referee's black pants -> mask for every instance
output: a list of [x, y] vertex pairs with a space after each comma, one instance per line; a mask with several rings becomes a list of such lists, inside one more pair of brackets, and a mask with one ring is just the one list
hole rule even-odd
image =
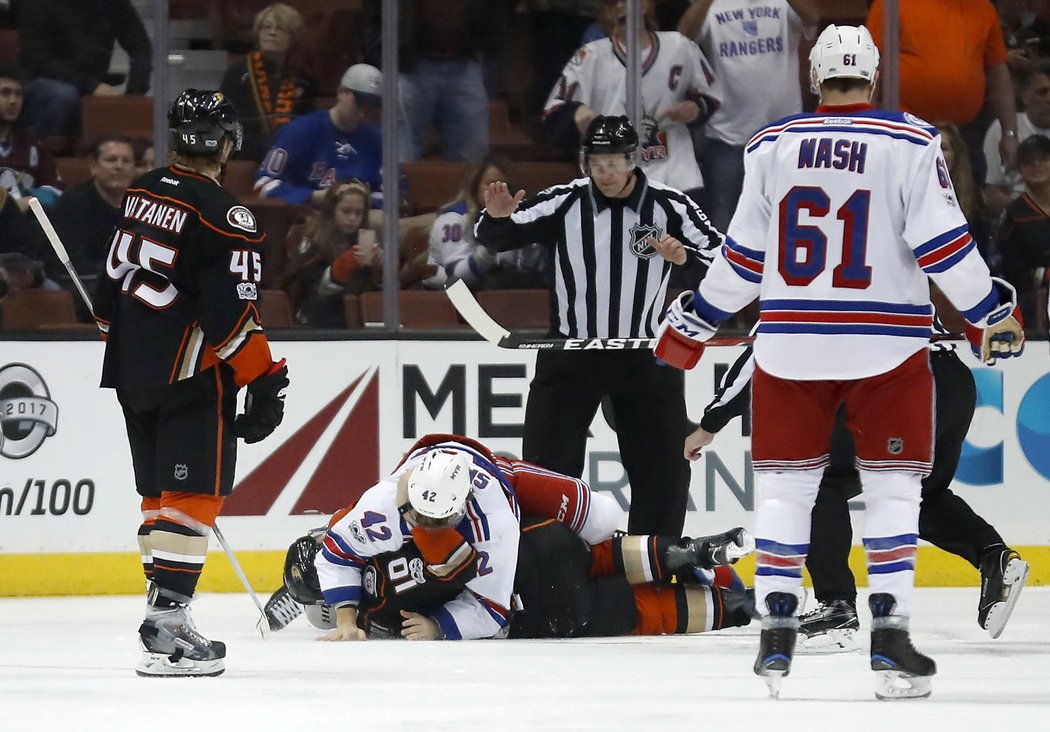
[[[976, 404], [976, 389], [970, 369], [952, 351], [935, 351], [930, 355], [936, 395], [934, 459], [931, 474], [923, 479], [919, 519], [919, 537], [944, 550], [961, 557], [978, 569], [980, 556], [986, 548], [1003, 543], [1002, 537], [960, 497], [949, 488], [954, 476]], [[844, 423], [844, 410], [839, 411], [830, 447], [831, 463], [824, 475], [813, 511], [810, 548], [806, 563], [818, 601], [825, 602], [842, 599], [855, 602], [857, 593], [854, 579], [847, 562], [853, 538], [847, 501], [861, 492], [859, 475], [854, 464], [853, 440]]]
[[632, 489], [628, 528], [630, 534], [680, 535], [683, 530], [691, 471], [681, 448], [689, 429], [684, 396], [684, 372], [658, 363], [650, 351], [592, 351], [537, 353], [535, 376], [530, 386], [524, 425], [523, 458], [544, 468], [580, 478], [583, 472], [589, 427], [604, 396], [611, 402], [620, 455]]

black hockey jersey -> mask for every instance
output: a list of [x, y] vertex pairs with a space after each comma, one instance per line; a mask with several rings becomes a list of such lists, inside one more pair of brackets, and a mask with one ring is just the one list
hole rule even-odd
[[103, 387], [150, 388], [185, 380], [223, 361], [233, 369], [236, 382], [243, 386], [271, 368], [272, 359], [257, 307], [258, 285], [262, 272], [262, 235], [251, 212], [214, 180], [178, 167], [157, 168], [138, 179], [127, 192], [122, 203], [122, 217], [112, 237], [105, 269], [96, 290], [95, 317], [107, 341], [102, 378]]

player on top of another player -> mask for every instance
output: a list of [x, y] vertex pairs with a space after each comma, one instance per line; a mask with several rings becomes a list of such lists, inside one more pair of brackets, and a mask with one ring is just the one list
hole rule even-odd
[[817, 112], [789, 117], [759, 131], [746, 147], [744, 190], [721, 251], [698, 290], [671, 304], [656, 353], [683, 367], [695, 362], [720, 323], [758, 296], [761, 314], [754, 346], [756, 367], [753, 379], [753, 457], [756, 474], [756, 603], [764, 617], [760, 648], [753, 670], [766, 678], [774, 695], [789, 671], [798, 629], [796, 594], [809, 546], [811, 512], [828, 456], [830, 432], [840, 403], [845, 405], [847, 425], [853, 433], [866, 506], [863, 542], [867, 553], [872, 616], [871, 667], [879, 673], [878, 698], [928, 696], [935, 663], [912, 647], [908, 630], [912, 604], [921, 479], [932, 469], [933, 387], [927, 347], [933, 315], [927, 275], [943, 290], [969, 322], [968, 339], [984, 362], [1019, 354], [1025, 341], [1013, 288], [991, 277], [970, 236], [943, 159], [937, 130], [913, 115], [875, 110], [869, 103], [876, 85], [879, 54], [866, 27], [830, 26], [822, 32], [810, 56], [812, 84], [821, 96]]

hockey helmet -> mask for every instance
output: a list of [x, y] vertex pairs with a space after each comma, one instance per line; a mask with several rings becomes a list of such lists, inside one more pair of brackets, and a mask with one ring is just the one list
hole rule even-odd
[[411, 472], [408, 479], [407, 490], [410, 506], [421, 516], [451, 524], [457, 523], [465, 512], [465, 505], [471, 493], [471, 483], [469, 473], [469, 460], [462, 452], [438, 448], [426, 453], [422, 460]]
[[591, 121], [582, 139], [579, 157], [580, 170], [585, 175], [590, 175], [588, 157], [592, 155], [621, 154], [625, 156], [629, 169], [633, 169], [637, 163], [637, 150], [639, 143], [639, 136], [626, 116], [605, 116], [599, 115]]
[[182, 92], [170, 109], [168, 115], [173, 150], [178, 153], [217, 154], [221, 151], [223, 139], [228, 136], [234, 141], [234, 150], [240, 150], [243, 138], [243, 130], [235, 106], [220, 91], [191, 89]]
[[295, 601], [306, 606], [323, 603], [318, 576], [314, 561], [320, 547], [316, 539], [312, 536], [307, 535], [299, 538], [289, 547], [286, 557], [283, 579], [290, 595]]
[[852, 78], [864, 80], [870, 84], [874, 83], [880, 59], [879, 51], [868, 29], [864, 26], [843, 26], [829, 25], [819, 36], [810, 53], [810, 68], [811, 90], [815, 93], [819, 93], [819, 87], [825, 80], [835, 78]]

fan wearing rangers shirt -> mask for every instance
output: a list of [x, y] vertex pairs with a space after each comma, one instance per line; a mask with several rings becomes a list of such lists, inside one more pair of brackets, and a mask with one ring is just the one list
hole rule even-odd
[[827, 27], [810, 55], [812, 83], [822, 97], [816, 113], [786, 118], [758, 132], [746, 146], [744, 191], [720, 253], [696, 293], [686, 293], [669, 308], [656, 351], [671, 363], [689, 367], [721, 322], [758, 296], [761, 314], [754, 347], [752, 452], [756, 474], [756, 601], [764, 619], [755, 673], [765, 677], [774, 696], [789, 670], [798, 627], [796, 594], [809, 545], [811, 512], [827, 459], [835, 412], [844, 403], [865, 496], [864, 544], [868, 559], [872, 621], [871, 666], [878, 674], [877, 697], [890, 698], [928, 696], [935, 663], [912, 647], [909, 637], [921, 480], [932, 469], [933, 389], [927, 346], [933, 318], [928, 275], [967, 318], [970, 343], [985, 363], [1020, 353], [1024, 338], [1012, 288], [991, 277], [970, 236], [943, 159], [936, 129], [908, 114], [875, 111], [869, 104], [877, 80], [878, 52], [866, 27]]
[[[649, 179], [684, 191], [694, 198], [703, 186], [703, 179], [695, 155], [690, 128], [700, 128], [718, 107], [721, 94], [710, 66], [697, 44], [676, 31], [653, 31], [652, 0], [642, 0], [647, 29], [639, 45], [641, 49], [639, 92], [643, 114], [640, 131], [639, 165]], [[575, 147], [596, 115], [626, 115], [626, 0], [612, 0], [617, 6], [617, 28], [612, 36], [583, 45], [566, 65], [544, 108], [545, 127], [554, 144]]]
[[[282, 627], [299, 613], [294, 600], [306, 605], [312, 622], [323, 627], [309, 610], [321, 604], [336, 607], [336, 629], [326, 640], [356, 640], [393, 635], [415, 640], [509, 637], [555, 637], [698, 632], [749, 624], [753, 604], [728, 565], [753, 551], [754, 542], [742, 527], [704, 538], [613, 535], [622, 510], [611, 497], [593, 493], [584, 482], [525, 462], [495, 455], [482, 444], [460, 435], [432, 434], [420, 438], [394, 472], [368, 491], [352, 506], [335, 514], [319, 546], [311, 535], [292, 544], [285, 567], [286, 608], [277, 613], [278, 593], [266, 605], [272, 628]], [[711, 587], [700, 585], [699, 572], [715, 569]], [[522, 599], [512, 608], [512, 593]]]

